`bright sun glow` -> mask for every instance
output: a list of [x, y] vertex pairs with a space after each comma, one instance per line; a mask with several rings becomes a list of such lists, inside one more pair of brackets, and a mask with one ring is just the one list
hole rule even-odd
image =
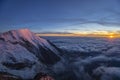
[[114, 38], [114, 36], [112, 35], [110, 35], [109, 38]]

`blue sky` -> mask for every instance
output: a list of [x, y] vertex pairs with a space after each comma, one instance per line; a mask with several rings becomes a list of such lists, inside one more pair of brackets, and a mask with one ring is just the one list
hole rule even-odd
[[79, 32], [86, 31], [90, 32], [95, 31], [100, 31], [104, 30], [109, 31], [120, 31], [120, 0], [0, 0], [0, 32], [2, 32], [13, 29], [28, 28], [33, 31], [36, 32]]

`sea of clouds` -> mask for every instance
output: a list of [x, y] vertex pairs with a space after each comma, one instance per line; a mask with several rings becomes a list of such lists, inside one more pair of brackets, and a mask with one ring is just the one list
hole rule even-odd
[[60, 80], [94, 80], [120, 80], [120, 39], [116, 39], [102, 38], [95, 38], [73, 37], [43, 37], [49, 40], [53, 43], [63, 51], [62, 55], [66, 61], [64, 67], [65, 68], [63, 72], [62, 72], [58, 75]]

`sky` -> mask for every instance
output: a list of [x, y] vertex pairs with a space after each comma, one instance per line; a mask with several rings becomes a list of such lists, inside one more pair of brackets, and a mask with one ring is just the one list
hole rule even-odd
[[94, 35], [99, 34], [101, 35], [108, 34], [106, 35], [111, 34], [120, 35], [120, 0], [0, 0], [0, 32], [4, 32], [9, 30], [16, 29], [27, 28], [33, 31], [34, 32], [45, 34], [66, 34], [68, 35], [72, 33], [77, 34], [93, 34], [94, 32]]

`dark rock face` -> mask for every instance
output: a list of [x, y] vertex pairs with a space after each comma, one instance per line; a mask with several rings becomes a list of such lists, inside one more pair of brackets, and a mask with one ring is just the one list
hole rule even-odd
[[41, 52], [41, 54], [44, 58], [40, 60], [44, 63], [47, 64], [54, 64], [61, 59], [57, 56], [58, 55], [52, 54], [54, 53], [50, 50], [49, 49], [47, 50], [42, 47], [40, 48], [39, 48]]
[[25, 68], [26, 68], [26, 66], [30, 68], [36, 63], [33, 63], [24, 62], [18, 63], [8, 63], [4, 62], [3, 65], [10, 69], [14, 69], [19, 70]]
[[2, 73], [4, 72], [0, 73], [0, 80], [21, 80], [21, 78], [15, 76], [7, 73]]

